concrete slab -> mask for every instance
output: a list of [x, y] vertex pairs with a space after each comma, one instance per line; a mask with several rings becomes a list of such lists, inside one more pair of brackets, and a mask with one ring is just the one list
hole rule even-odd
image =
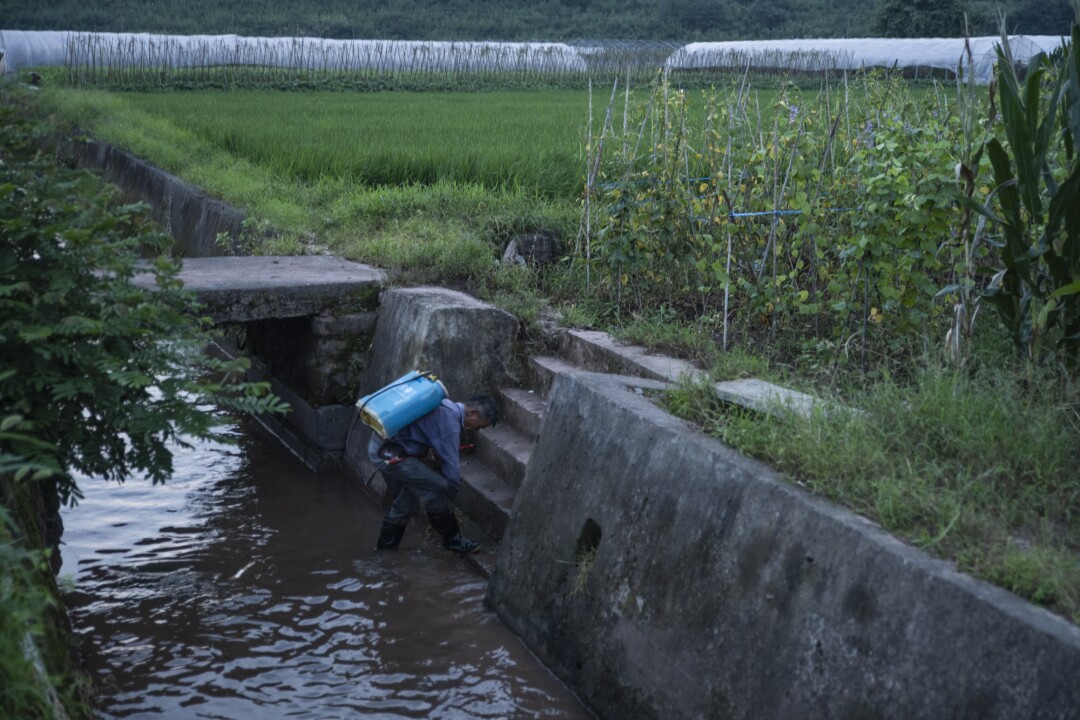
[[687, 361], [651, 352], [640, 346], [619, 342], [606, 333], [598, 331], [568, 330], [563, 336], [562, 351], [572, 362], [591, 371], [634, 376], [672, 382], [703, 376], [703, 372]]
[[370, 359], [360, 383], [360, 394], [371, 393], [413, 369], [427, 370], [436, 373], [451, 398], [459, 401], [478, 394], [495, 392], [512, 378], [507, 370], [512, 366], [513, 346], [518, 330], [518, 320], [510, 313], [463, 293], [439, 287], [394, 288], [382, 293], [378, 320], [371, 346]]
[[731, 381], [719, 382], [714, 385], [717, 396], [725, 402], [764, 413], [775, 411], [791, 412], [803, 416], [809, 416], [815, 408], [824, 407], [824, 403], [816, 397], [754, 378], [748, 378]]
[[[640, 346], [623, 343], [613, 339], [607, 333], [596, 331], [570, 330], [565, 333], [562, 343], [563, 352], [576, 364], [590, 371], [636, 376], [670, 382], [705, 379], [707, 374], [687, 361], [651, 352]], [[823, 402], [813, 396], [754, 378], [715, 383], [717, 397], [725, 402], [760, 412], [768, 412], [781, 410], [808, 417], [816, 408], [825, 406]]]
[[[373, 267], [332, 256], [228, 256], [184, 259], [179, 278], [207, 307], [207, 314], [216, 322], [243, 322], [314, 315], [350, 305], [360, 305], [359, 299], [365, 294], [374, 295], [385, 280], [385, 272]], [[145, 287], [153, 288], [152, 274], [136, 276], [135, 284]]]

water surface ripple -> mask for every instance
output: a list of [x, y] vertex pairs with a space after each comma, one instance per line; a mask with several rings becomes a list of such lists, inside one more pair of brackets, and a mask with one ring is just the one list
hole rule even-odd
[[376, 553], [373, 549], [380, 521], [379, 510], [354, 481], [341, 475], [309, 473], [272, 441], [241, 428], [237, 447], [208, 443], [177, 450], [175, 478], [162, 487], [136, 478], [121, 486], [82, 478], [85, 500], [66, 513], [62, 575], [75, 581], [66, 598], [87, 666], [100, 686], [100, 712], [104, 718], [446, 718], [589, 718], [593, 717], [484, 605], [485, 582], [467, 562], [441, 549], [421, 523], [413, 523], [400, 551]]

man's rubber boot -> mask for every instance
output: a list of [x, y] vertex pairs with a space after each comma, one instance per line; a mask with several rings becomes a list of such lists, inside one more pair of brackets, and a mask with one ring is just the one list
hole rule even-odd
[[384, 521], [376, 545], [377, 549], [396, 549], [399, 545], [402, 539], [406, 529], [406, 524], [400, 524]]
[[467, 554], [475, 551], [481, 547], [479, 543], [466, 538], [462, 536], [456, 518], [452, 512], [429, 513], [428, 518], [433, 528], [442, 536], [444, 548], [462, 554]]

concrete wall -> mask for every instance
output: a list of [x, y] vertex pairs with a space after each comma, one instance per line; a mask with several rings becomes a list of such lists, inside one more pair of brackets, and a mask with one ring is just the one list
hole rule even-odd
[[[1006, 592], [970, 578], [887, 535], [871, 523], [788, 484], [763, 465], [748, 459], [664, 412], [618, 378], [584, 373], [560, 376], [553, 385], [541, 431], [501, 547], [489, 597], [502, 619], [606, 718], [929, 718], [1080, 718], [1080, 628]], [[587, 574], [579, 578], [578, 553], [595, 546], [595, 559]]]
[[[237, 209], [209, 196], [196, 186], [187, 183], [117, 147], [95, 141], [75, 142], [70, 150], [78, 167], [90, 167], [100, 169], [105, 180], [119, 186], [129, 199], [145, 202], [152, 206], [154, 219], [174, 238], [180, 255], [184, 257], [211, 257], [237, 253], [241, 240], [245, 216]], [[217, 239], [220, 234], [229, 236], [228, 244], [221, 245]]]
[[509, 313], [462, 293], [438, 287], [419, 287], [388, 290], [382, 294], [370, 358], [361, 382], [361, 393], [370, 393], [414, 369], [433, 371], [444, 384], [451, 398], [461, 401], [479, 393], [491, 393], [511, 382], [510, 369], [518, 326], [517, 319]]

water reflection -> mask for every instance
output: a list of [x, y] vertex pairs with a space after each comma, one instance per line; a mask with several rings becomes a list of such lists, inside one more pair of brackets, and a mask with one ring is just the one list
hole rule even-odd
[[588, 718], [592, 716], [483, 605], [485, 582], [463, 559], [446, 552], [420, 527], [412, 528], [399, 552], [374, 553], [380, 512], [353, 481], [341, 476], [309, 474], [274, 444], [253, 433], [241, 431], [238, 447], [204, 444], [177, 453], [175, 478], [163, 487], [134, 479], [120, 487], [83, 479], [86, 500], [65, 515], [63, 574], [74, 577], [75, 589], [67, 598], [88, 665], [101, 684], [103, 717], [222, 718], [524, 718]]

